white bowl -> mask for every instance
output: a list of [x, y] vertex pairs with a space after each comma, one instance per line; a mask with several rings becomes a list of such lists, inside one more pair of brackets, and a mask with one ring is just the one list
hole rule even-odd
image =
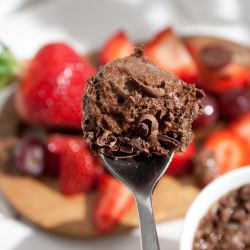
[[232, 171], [225, 175], [220, 177], [207, 186], [198, 196], [194, 201], [189, 210], [186, 216], [181, 239], [180, 246], [180, 250], [192, 250], [194, 237], [198, 226], [200, 221], [209, 209], [216, 201], [229, 192], [242, 186], [250, 183], [250, 166], [245, 166], [247, 167], [240, 168], [236, 170]]

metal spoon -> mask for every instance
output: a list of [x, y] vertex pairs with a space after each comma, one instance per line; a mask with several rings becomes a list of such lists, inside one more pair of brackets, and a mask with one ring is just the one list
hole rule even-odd
[[139, 220], [141, 232], [141, 242], [142, 250], [160, 250], [158, 239], [152, 206], [152, 193], [157, 183], [167, 169], [171, 161], [173, 156], [173, 152], [169, 152], [168, 156], [155, 156], [148, 158], [140, 156], [136, 156], [128, 158], [121, 158], [117, 160], [108, 157], [102, 154], [100, 156], [109, 171], [124, 184], [130, 189], [134, 196], [137, 206], [139, 216]]

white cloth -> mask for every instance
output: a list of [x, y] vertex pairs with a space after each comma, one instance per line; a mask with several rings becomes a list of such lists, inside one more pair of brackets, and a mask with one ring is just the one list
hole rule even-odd
[[26, 2], [28, 0], [0, 0], [0, 20], [2, 19], [8, 15], [12, 12], [16, 10]]

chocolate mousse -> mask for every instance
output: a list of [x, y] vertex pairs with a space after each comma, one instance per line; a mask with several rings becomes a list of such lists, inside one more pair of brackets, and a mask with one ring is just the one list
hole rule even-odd
[[250, 183], [240, 188], [229, 193], [214, 204], [201, 221], [196, 233], [193, 245], [193, 250], [250, 250]]
[[97, 75], [89, 79], [87, 83], [83, 100], [84, 113], [83, 124], [84, 137], [91, 147], [94, 152], [103, 154], [114, 157], [137, 155], [141, 154], [146, 156], [159, 155], [167, 155], [169, 150], [180, 151], [184, 151], [187, 146], [193, 139], [192, 126], [192, 122], [202, 110], [201, 100], [204, 95], [203, 91], [196, 88], [191, 84], [187, 84], [179, 79], [174, 75], [165, 71], [161, 70], [144, 56], [142, 48], [137, 48], [131, 56], [116, 60], [101, 67]]

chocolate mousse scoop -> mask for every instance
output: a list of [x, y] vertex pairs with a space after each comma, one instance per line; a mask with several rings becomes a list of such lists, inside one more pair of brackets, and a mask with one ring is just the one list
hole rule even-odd
[[116, 60], [101, 67], [97, 75], [89, 79], [87, 83], [83, 100], [84, 113], [83, 124], [84, 137], [90, 144], [93, 151], [102, 153], [109, 156], [118, 157], [143, 154], [144, 156], [159, 155], [167, 155], [170, 150], [183, 151], [192, 140], [193, 136], [192, 129], [192, 122], [202, 110], [201, 99], [204, 95], [202, 91], [196, 88], [191, 84], [187, 84], [179, 79], [173, 74], [161, 70], [144, 56], [142, 49], [137, 48], [131, 56]]

